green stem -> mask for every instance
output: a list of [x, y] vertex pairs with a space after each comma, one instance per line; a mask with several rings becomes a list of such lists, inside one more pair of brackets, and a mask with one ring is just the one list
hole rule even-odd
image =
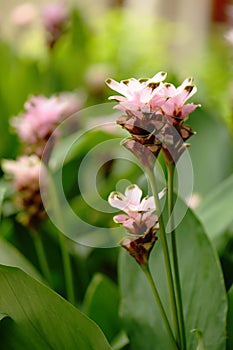
[[170, 297], [171, 306], [174, 326], [176, 338], [178, 342], [179, 345], [180, 343], [180, 336], [179, 323], [177, 309], [173, 279], [170, 259], [167, 241], [165, 230], [164, 222], [160, 206], [156, 182], [154, 174], [154, 171], [147, 168], [146, 170], [150, 182], [153, 195], [155, 200], [156, 210], [158, 216], [160, 236], [164, 257], [167, 279]]
[[44, 276], [51, 287], [52, 287], [52, 280], [50, 271], [46, 257], [43, 245], [41, 238], [40, 233], [32, 231], [32, 236], [34, 243], [37, 255], [41, 270]]
[[181, 333], [181, 338], [182, 350], [186, 350], [186, 345], [185, 326], [183, 310], [182, 295], [180, 279], [179, 270], [178, 257], [176, 240], [176, 236], [174, 226], [173, 215], [172, 213], [174, 205], [173, 192], [174, 194], [174, 172], [175, 168], [173, 164], [169, 164], [171, 165], [167, 165], [168, 179], [168, 213], [172, 229], [171, 234], [172, 259], [173, 263], [174, 274], [174, 278], [176, 293], [177, 305], [179, 321], [179, 325]]
[[167, 317], [163, 306], [158, 292], [152, 276], [149, 268], [148, 264], [144, 265], [140, 265], [148, 280], [150, 285], [158, 307], [162, 318], [163, 320], [168, 333], [171, 341], [175, 349], [178, 349], [178, 346], [175, 339], [172, 331]]
[[68, 241], [66, 237], [60, 230], [64, 230], [63, 214], [61, 210], [55, 185], [52, 175], [51, 173], [50, 175], [50, 170], [47, 168], [48, 181], [49, 185], [49, 193], [52, 204], [53, 212], [54, 210], [54, 215], [58, 224], [60, 229], [58, 230], [60, 247], [62, 255], [62, 258], [64, 273], [66, 287], [67, 297], [68, 301], [70, 301], [73, 305], [75, 302], [74, 291], [72, 271], [70, 258], [68, 248], [68, 244], [67, 246]]

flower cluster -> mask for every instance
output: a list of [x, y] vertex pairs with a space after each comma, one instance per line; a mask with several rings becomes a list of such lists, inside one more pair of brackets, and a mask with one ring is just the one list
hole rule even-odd
[[51, 135], [53, 135], [53, 139], [51, 143], [54, 143], [58, 135], [58, 133], [54, 131], [57, 125], [70, 115], [79, 109], [79, 100], [75, 94], [71, 93], [65, 93], [58, 95], [54, 95], [49, 98], [42, 95], [35, 96], [31, 96], [24, 106], [25, 108], [25, 112], [11, 120], [11, 124], [15, 129], [20, 139], [25, 145], [25, 154], [31, 154], [35, 153], [37, 156], [42, 157], [45, 146]]
[[2, 160], [2, 167], [4, 171], [13, 181], [13, 187], [17, 192], [15, 197], [15, 201], [17, 206], [21, 211], [18, 216], [19, 221], [23, 224], [28, 227], [35, 228], [41, 220], [45, 217], [45, 213], [42, 202], [40, 194], [40, 183], [39, 183], [42, 164], [39, 158], [35, 154], [30, 156], [23, 156], [17, 159], [16, 161], [12, 160]]
[[[114, 107], [124, 112], [124, 115], [119, 118], [117, 122], [119, 124], [130, 133], [132, 138], [137, 143], [133, 143], [135, 148], [138, 143], [148, 148], [156, 157], [162, 148], [165, 154], [166, 161], [171, 162], [177, 161], [187, 146], [184, 142], [194, 133], [190, 127], [184, 124], [190, 114], [199, 106], [192, 103], [186, 103], [187, 100], [195, 94], [197, 90], [191, 78], [187, 79], [177, 88], [171, 83], [164, 82], [167, 75], [165, 72], [160, 72], [150, 79], [130, 79], [122, 81], [119, 83], [109, 78], [105, 83], [111, 88], [122, 95], [112, 96], [108, 98], [120, 102]], [[134, 153], [139, 153], [135, 150], [131, 148]]]
[[[114, 221], [122, 225], [130, 235], [121, 242], [121, 244], [136, 260], [140, 264], [145, 264], [157, 238], [155, 235], [158, 230], [158, 216], [152, 213], [156, 210], [154, 199], [153, 197], [146, 197], [141, 200], [142, 192], [140, 188], [135, 184], [134, 184], [127, 187], [124, 195], [119, 192], [112, 192], [109, 196], [109, 201], [110, 205], [125, 212], [125, 214], [121, 214], [114, 216]], [[161, 191], [158, 198], [162, 198], [166, 191]]]

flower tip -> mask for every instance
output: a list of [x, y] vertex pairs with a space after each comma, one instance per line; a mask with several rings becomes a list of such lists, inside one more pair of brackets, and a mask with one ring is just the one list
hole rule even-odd
[[112, 79], [111, 78], [107, 78], [105, 81], [106, 85], [110, 85], [112, 81]]

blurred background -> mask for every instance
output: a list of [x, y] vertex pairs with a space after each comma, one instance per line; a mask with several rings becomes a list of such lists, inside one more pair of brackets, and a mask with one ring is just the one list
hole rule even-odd
[[[232, 176], [233, 166], [233, 78], [233, 3], [226, 0], [105, 0], [92, 1], [88, 0], [65, 1], [61, 2], [0, 0], [0, 154], [1, 158], [15, 158], [21, 153], [21, 145], [9, 125], [9, 120], [21, 112], [25, 102], [31, 94], [42, 94], [46, 96], [62, 92], [75, 92], [78, 96], [80, 109], [106, 102], [112, 93], [105, 85], [105, 80], [110, 77], [117, 80], [129, 78], [151, 77], [159, 71], [168, 71], [167, 80], [177, 85], [190, 75], [199, 89], [192, 100], [203, 105], [192, 114], [188, 123], [197, 133], [191, 140], [190, 152], [195, 178], [193, 207], [198, 207], [196, 212], [206, 226], [207, 233], [212, 237], [218, 249], [227, 279], [227, 286], [232, 282], [233, 251], [232, 226], [233, 180]], [[89, 272], [83, 269], [85, 258], [91, 253], [76, 247], [76, 254], [74, 261], [78, 260], [78, 276], [82, 281], [78, 293], [81, 300], [93, 270], [102, 271], [116, 280], [116, 254], [108, 250], [104, 252], [92, 251], [94, 258], [88, 260]], [[37, 263], [29, 246], [25, 230], [14, 221], [14, 213], [6, 204], [1, 225], [1, 235], [16, 246], [36, 265]], [[76, 173], [72, 175], [72, 161], [67, 166], [67, 176], [64, 174], [64, 185], [80, 215], [91, 218], [93, 224], [112, 226], [112, 214], [107, 220], [86, 207], [79, 192], [71, 186], [72, 181], [76, 181]], [[121, 164], [120, 169], [109, 163], [102, 172], [101, 189], [104, 200], [121, 178], [137, 182], [138, 173], [135, 169]], [[86, 137], [76, 157], [80, 162], [86, 153], [96, 144], [110, 137], [105, 132]], [[52, 239], [45, 238], [48, 242], [48, 248], [55, 245]], [[209, 202], [217, 205], [209, 211]], [[51, 260], [56, 275], [57, 265]], [[46, 227], [46, 231], [53, 231], [52, 227]], [[207, 210], [206, 218], [201, 214]], [[15, 231], [22, 233], [19, 238]]]

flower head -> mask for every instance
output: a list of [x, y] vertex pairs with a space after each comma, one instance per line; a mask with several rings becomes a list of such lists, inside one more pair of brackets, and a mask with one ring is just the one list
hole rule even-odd
[[[152, 214], [155, 210], [155, 204], [153, 196], [149, 197], [146, 197], [141, 200], [142, 194], [142, 190], [135, 184], [134, 184], [127, 187], [124, 194], [115, 191], [110, 193], [108, 200], [111, 206], [120, 209], [126, 213], [114, 216], [114, 221], [123, 225], [130, 234], [141, 235], [147, 232], [151, 228], [155, 226], [158, 220], [156, 215]], [[159, 194], [159, 199], [165, 194], [164, 190]]]
[[[111, 96], [110, 99], [116, 99], [119, 103], [114, 107], [123, 111], [124, 115], [117, 119], [117, 123], [119, 124], [131, 134], [131, 139], [142, 145], [151, 151], [156, 158], [162, 148], [167, 162], [176, 162], [187, 147], [186, 140], [194, 134], [189, 126], [183, 124], [188, 118], [190, 113], [194, 111], [199, 105], [185, 102], [196, 93], [197, 89], [193, 82], [192, 78], [185, 79], [180, 86], [176, 87], [172, 84], [162, 81], [166, 78], [166, 73], [160, 72], [151, 79], [140, 79], [142, 80], [130, 79], [119, 83], [110, 79], [106, 82], [109, 87], [124, 95], [122, 96]], [[134, 146], [131, 150], [138, 150], [134, 142]], [[137, 156], [137, 152], [133, 152]], [[140, 154], [142, 153], [140, 148]]]
[[[120, 209], [126, 213], [124, 214], [118, 214], [113, 218], [116, 223], [120, 223], [130, 235], [121, 242], [121, 244], [136, 260], [140, 264], [144, 264], [147, 260], [156, 240], [155, 235], [159, 228], [157, 215], [152, 213], [156, 210], [154, 199], [153, 197], [146, 197], [141, 200], [142, 194], [142, 190], [136, 185], [134, 184], [127, 187], [124, 194], [117, 192], [112, 192], [109, 196], [108, 200], [111, 206]], [[159, 198], [162, 198], [166, 191], [164, 190], [159, 193]]]
[[35, 154], [30, 156], [23, 156], [17, 159], [16, 161], [12, 160], [2, 160], [2, 168], [8, 177], [12, 179], [13, 186], [16, 191], [15, 196], [15, 202], [17, 206], [21, 211], [18, 217], [19, 221], [25, 225], [29, 227], [33, 227], [37, 226], [41, 219], [45, 218], [45, 213], [42, 202], [40, 194], [40, 173], [42, 164], [39, 158]]
[[69, 93], [68, 99], [63, 94], [51, 96], [50, 98], [41, 95], [37, 96], [31, 96], [24, 106], [25, 108], [25, 112], [11, 120], [11, 124], [15, 129], [19, 137], [24, 143], [26, 147], [25, 151], [27, 154], [36, 153], [40, 157], [41, 157], [46, 143], [52, 134], [56, 138], [58, 135], [54, 131], [57, 125], [67, 117], [71, 111], [73, 112], [74, 101], [72, 99], [72, 105], [66, 101], [71, 101], [71, 96]]

